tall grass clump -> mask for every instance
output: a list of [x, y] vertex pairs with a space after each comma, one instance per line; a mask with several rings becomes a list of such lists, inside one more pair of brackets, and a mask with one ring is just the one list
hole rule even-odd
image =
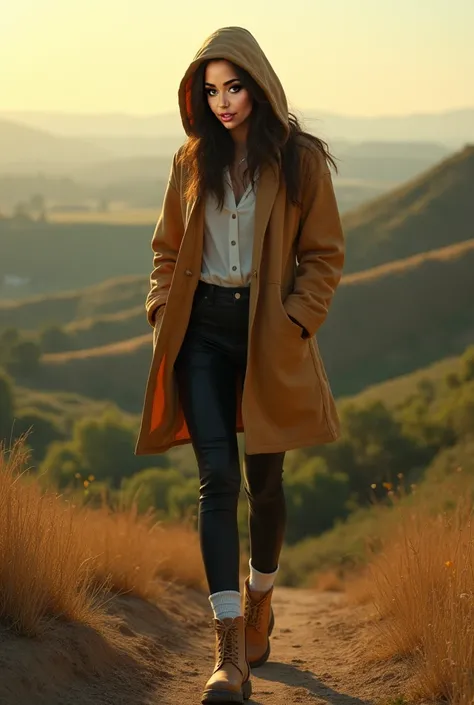
[[200, 587], [204, 580], [196, 532], [188, 526], [165, 526], [155, 522], [152, 515], [139, 515], [135, 508], [113, 511], [107, 508], [95, 509], [67, 500], [50, 490], [45, 491], [34, 475], [27, 472], [28, 457], [21, 440], [9, 451], [0, 448], [0, 622], [24, 636], [37, 636], [53, 618], [82, 623], [98, 629], [108, 620], [105, 605], [111, 592], [128, 593], [144, 598], [158, 599], [164, 581], [173, 581], [187, 586]]
[[370, 579], [373, 598], [382, 618], [377, 626], [381, 630], [382, 656], [401, 656], [412, 660], [417, 683], [411, 695], [415, 697], [443, 698], [453, 705], [467, 705], [474, 702], [474, 548], [472, 528], [473, 504], [468, 491], [452, 512], [434, 513], [424, 506], [402, 510], [399, 530], [389, 539], [370, 567]]
[[0, 621], [23, 635], [36, 636], [48, 619], [57, 618], [85, 623], [94, 627], [103, 614], [99, 606], [99, 591], [94, 585], [87, 547], [79, 541], [75, 531], [76, 515], [72, 506], [62, 502], [52, 493], [42, 493], [37, 483], [22, 476], [27, 460], [26, 454], [21, 444], [16, 444], [11, 451], [0, 451]]

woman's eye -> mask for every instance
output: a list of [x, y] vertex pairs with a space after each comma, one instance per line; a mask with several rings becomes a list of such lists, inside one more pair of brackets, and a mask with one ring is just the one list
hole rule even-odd
[[235, 85], [235, 84], [231, 86], [230, 91], [236, 93], [238, 93], [242, 88], [242, 86], [240, 85]]
[[209, 96], [214, 97], [217, 93], [216, 89], [207, 88], [206, 91], [206, 92]]

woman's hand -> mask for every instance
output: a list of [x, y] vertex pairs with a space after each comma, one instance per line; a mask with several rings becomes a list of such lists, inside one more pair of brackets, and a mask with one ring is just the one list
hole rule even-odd
[[297, 320], [292, 316], [291, 315], [289, 316], [290, 320], [291, 320], [302, 329], [302, 335], [301, 337], [306, 339], [310, 337], [308, 332], [304, 326]]

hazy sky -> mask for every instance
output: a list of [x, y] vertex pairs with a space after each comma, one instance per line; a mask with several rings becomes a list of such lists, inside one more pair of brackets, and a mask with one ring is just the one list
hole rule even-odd
[[176, 111], [176, 92], [182, 74], [205, 37], [220, 26], [241, 25], [252, 31], [282, 79], [292, 107], [359, 115], [375, 115], [430, 111], [474, 106], [474, 0], [201, 0], [47, 0], [0, 0], [0, 110], [59, 110], [71, 112], [128, 112], [137, 114]]

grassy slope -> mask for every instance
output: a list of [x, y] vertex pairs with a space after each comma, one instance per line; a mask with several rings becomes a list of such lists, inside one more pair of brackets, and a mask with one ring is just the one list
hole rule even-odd
[[[92, 224], [72, 223], [57, 224], [32, 222], [21, 223], [0, 219], [0, 296], [17, 298], [20, 294], [1, 286], [6, 275], [13, 275], [29, 279], [29, 291], [35, 294], [65, 291], [99, 284], [108, 278], [144, 274], [149, 270], [151, 253], [150, 244], [153, 231], [153, 225], [96, 223]], [[21, 290], [21, 297], [27, 298], [27, 288]]]
[[[460, 352], [474, 340], [474, 312], [470, 303], [474, 298], [474, 240], [363, 273], [347, 276], [338, 290], [329, 319], [321, 331], [320, 346], [336, 396], [352, 395], [375, 383], [413, 371]], [[132, 411], [139, 411], [151, 356], [151, 336], [144, 317], [137, 309], [127, 322], [125, 313], [115, 321], [102, 319], [102, 337], [114, 336], [114, 326], [123, 332], [134, 320], [144, 333], [134, 338], [77, 351], [43, 356], [43, 371], [34, 383], [38, 387], [79, 392], [96, 398], [109, 398]]]
[[366, 564], [379, 549], [382, 541], [395, 531], [400, 519], [399, 514], [395, 511], [397, 507], [418, 509], [422, 503], [431, 513], [455, 508], [461, 497], [468, 497], [472, 490], [472, 480], [474, 476], [474, 438], [471, 436], [453, 447], [440, 451], [426, 471], [425, 477], [413, 494], [407, 494], [403, 496], [400, 491], [392, 506], [382, 504], [360, 509], [351, 514], [347, 520], [336, 524], [334, 528], [317, 537], [310, 537], [287, 549], [284, 556], [282, 568], [282, 580], [290, 584], [299, 584], [306, 579], [312, 581], [312, 573], [334, 569], [352, 570]]
[[[347, 241], [346, 273], [365, 270], [383, 263], [406, 258], [414, 254], [450, 245], [474, 237], [474, 201], [471, 196], [474, 173], [474, 147], [468, 147], [403, 186], [349, 213], [343, 218]], [[68, 289], [96, 284], [107, 278], [129, 274], [148, 273], [150, 265], [150, 243], [153, 225], [96, 223], [92, 224], [72, 223], [59, 224], [27, 223], [23, 224], [0, 220], [0, 248], [2, 255], [0, 266], [0, 278], [9, 273], [30, 278], [30, 289], [35, 292]], [[35, 250], [35, 258], [25, 257], [25, 253]], [[13, 290], [8, 293], [5, 289], [0, 296], [14, 296]], [[20, 295], [26, 296], [26, 288]], [[0, 328], [3, 319], [0, 312]]]
[[[129, 316], [129, 309], [135, 309], [132, 315], [144, 316], [144, 302], [148, 289], [148, 283], [145, 277], [132, 275], [111, 279], [87, 288], [50, 294], [46, 296], [38, 295], [25, 300], [0, 300], [0, 329], [11, 326], [15, 326], [27, 330], [34, 330], [49, 324], [62, 325], [70, 325], [72, 329], [93, 326], [110, 316], [112, 320]], [[122, 339], [131, 335], [127, 332]]]
[[345, 231], [347, 235], [347, 251], [346, 272], [353, 272], [371, 268], [383, 263], [405, 258], [411, 255], [469, 239], [474, 237], [474, 201], [472, 197], [472, 185], [474, 178], [474, 146], [469, 146], [401, 187], [349, 213], [343, 218]]

